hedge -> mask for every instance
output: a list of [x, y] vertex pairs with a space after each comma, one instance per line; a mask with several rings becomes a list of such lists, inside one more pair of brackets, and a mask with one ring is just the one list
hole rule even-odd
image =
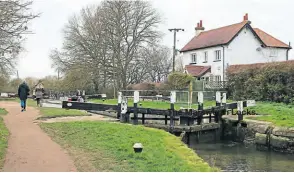
[[235, 100], [250, 99], [254, 99], [260, 101], [270, 101], [287, 103], [294, 103], [294, 98], [293, 100], [294, 92], [294, 61], [283, 61], [285, 62], [266, 63], [243, 65], [238, 65], [230, 66], [227, 71], [228, 79], [228, 91], [230, 96]]

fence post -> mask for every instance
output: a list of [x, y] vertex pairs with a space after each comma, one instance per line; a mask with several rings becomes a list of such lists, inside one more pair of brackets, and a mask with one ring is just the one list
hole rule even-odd
[[201, 92], [198, 92], [198, 110], [203, 110], [203, 92], [199, 91]]
[[203, 92], [201, 91], [199, 92], [198, 93], [198, 105], [197, 120], [197, 125], [200, 125], [202, 121], [203, 117], [203, 111], [202, 113], [203, 107]]
[[145, 124], [145, 113], [142, 113], [142, 124]]
[[216, 106], [220, 106], [221, 104], [221, 94], [218, 90], [216, 93]]
[[242, 121], [243, 119], [243, 101], [238, 101], [237, 105], [238, 111], [237, 115], [238, 113], [238, 121]]
[[189, 86], [189, 101], [188, 99], [189, 104], [188, 108], [191, 109], [193, 100], [192, 101], [193, 97], [193, 83], [191, 79]]
[[127, 109], [128, 101], [126, 97], [122, 97], [121, 107], [121, 111], [120, 122], [125, 123], [129, 121], [128, 118], [129, 120], [129, 115], [127, 113]]
[[86, 95], [85, 90], [82, 90], [82, 98], [84, 99], [84, 103], [86, 100]]
[[138, 109], [139, 95], [139, 91], [134, 91], [134, 118], [133, 123], [134, 125], [138, 125]]
[[212, 109], [209, 113], [209, 123], [213, 122], [212, 121], [212, 112], [216, 112], [215, 111], [213, 107]]
[[226, 105], [226, 93], [224, 93], [222, 94], [221, 103], [222, 105]]
[[165, 116], [165, 125], [167, 125], [168, 120], [168, 116], [166, 114]]
[[118, 108], [117, 115], [117, 119], [120, 119], [121, 115], [121, 110], [122, 96], [122, 92], [118, 92]]
[[[215, 118], [215, 122], [218, 123], [221, 118], [221, 117], [223, 113], [223, 111], [226, 111], [226, 109], [224, 110], [218, 109], [214, 112]], [[221, 105], [224, 106], [226, 105], [226, 93], [223, 93], [221, 97]]]
[[170, 132], [173, 132], [174, 122], [174, 104], [176, 101], [176, 93], [175, 91], [171, 91], [170, 98], [170, 105], [171, 103], [170, 107], [171, 105], [170, 110], [171, 110], [170, 115]]

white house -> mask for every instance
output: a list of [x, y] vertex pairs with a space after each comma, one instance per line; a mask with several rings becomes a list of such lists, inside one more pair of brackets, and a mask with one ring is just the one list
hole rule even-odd
[[231, 65], [242, 64], [248, 64], [269, 62], [276, 61], [283, 61], [288, 60], [288, 54], [291, 46], [284, 43], [258, 28], [253, 28], [250, 21], [248, 19], [248, 13], [244, 17], [242, 22], [207, 31], [206, 32], [201, 20], [197, 25], [195, 35], [181, 50], [183, 63], [186, 71], [199, 79], [214, 81], [221, 81], [226, 80], [226, 68]]

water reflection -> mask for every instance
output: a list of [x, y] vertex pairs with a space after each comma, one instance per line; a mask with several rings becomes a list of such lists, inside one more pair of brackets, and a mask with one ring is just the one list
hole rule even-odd
[[231, 142], [223, 142], [225, 143], [208, 144], [206, 143], [202, 144], [198, 144], [194, 143], [190, 144], [190, 147], [196, 150], [197, 154], [201, 157], [208, 163], [212, 166], [218, 167], [224, 171], [233, 172], [239, 171], [260, 172], [289, 172], [294, 171], [294, 155], [290, 155], [273, 152], [262, 151], [258, 151], [255, 149], [255, 145], [249, 144], [243, 144]]

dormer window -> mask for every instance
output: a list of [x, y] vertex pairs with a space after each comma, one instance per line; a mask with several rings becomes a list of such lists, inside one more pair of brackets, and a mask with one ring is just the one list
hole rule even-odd
[[197, 62], [197, 54], [195, 53], [193, 54], [191, 54], [191, 64], [196, 64]]

